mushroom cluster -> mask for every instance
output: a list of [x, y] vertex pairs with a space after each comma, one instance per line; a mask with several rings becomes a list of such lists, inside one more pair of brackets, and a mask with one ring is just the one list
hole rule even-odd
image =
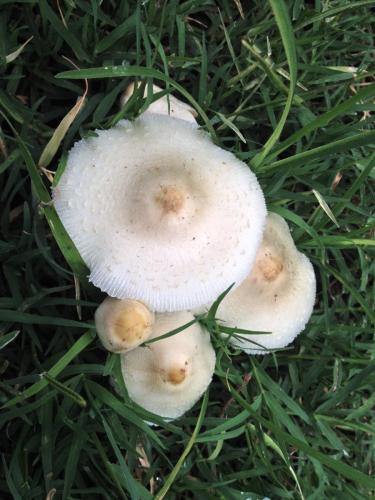
[[[228, 339], [235, 346], [250, 354], [286, 346], [302, 331], [311, 314], [315, 295], [315, 276], [309, 260], [297, 250], [285, 221], [275, 214], [267, 214], [264, 197], [258, 181], [246, 164], [213, 143], [205, 132], [199, 129], [194, 109], [172, 96], [163, 96], [152, 103], [142, 115], [132, 122], [123, 120], [110, 130], [96, 130], [95, 134], [76, 143], [69, 153], [66, 168], [53, 194], [55, 207], [65, 227], [90, 270], [90, 281], [108, 295], [95, 313], [97, 332], [105, 348], [121, 355], [122, 374], [131, 398], [149, 411], [166, 418], [178, 418], [194, 404], [208, 387], [214, 372], [215, 356], [208, 333], [191, 311], [199, 313], [234, 283], [231, 290], [219, 305], [216, 319], [224, 326], [240, 330]], [[122, 97], [123, 104], [131, 97], [136, 88], [132, 84]], [[154, 93], [163, 91], [154, 85]]]

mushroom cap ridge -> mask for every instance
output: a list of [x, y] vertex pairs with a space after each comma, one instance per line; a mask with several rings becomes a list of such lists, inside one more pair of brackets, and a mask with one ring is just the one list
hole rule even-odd
[[241, 283], [251, 269], [262, 234], [266, 213], [263, 194], [254, 174], [232, 154], [214, 145], [207, 134], [185, 121], [148, 112], [133, 122], [123, 121], [110, 130], [95, 131], [98, 136], [79, 141], [70, 151], [66, 168], [54, 193], [55, 207], [63, 223], [90, 270], [90, 281], [111, 296], [119, 298], [132, 298], [142, 301], [155, 311], [173, 311], [194, 308], [212, 301], [233, 282]]
[[262, 242], [258, 250], [255, 264], [248, 278], [236, 289], [228, 293], [219, 306], [217, 316], [226, 326], [255, 331], [271, 332], [270, 334], [246, 335], [237, 334], [231, 339], [231, 343], [249, 354], [264, 354], [265, 350], [282, 348], [290, 344], [299, 333], [303, 330], [311, 315], [315, 301], [316, 283], [314, 271], [309, 259], [296, 248], [288, 226], [284, 219], [276, 214], [270, 213], [268, 216]]
[[[145, 347], [139, 347], [121, 356], [121, 363], [124, 380], [130, 396], [137, 404], [156, 414], [166, 418], [177, 418], [191, 408], [201, 396], [211, 381], [215, 366], [215, 352], [211, 344], [209, 333], [196, 323], [186, 329], [172, 336], [153, 343]], [[175, 313], [156, 314], [156, 321], [150, 338], [156, 338], [193, 320], [194, 316], [186, 311]]]

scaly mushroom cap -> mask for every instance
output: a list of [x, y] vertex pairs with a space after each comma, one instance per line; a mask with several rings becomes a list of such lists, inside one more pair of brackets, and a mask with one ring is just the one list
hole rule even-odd
[[107, 297], [98, 308], [95, 313], [95, 324], [98, 335], [104, 347], [109, 351], [118, 353], [130, 351], [148, 339], [151, 334], [154, 321], [154, 314], [142, 303], [138, 301], [129, 299], [121, 300]]
[[[197, 125], [196, 119], [197, 114], [194, 108], [170, 94], [168, 96], [164, 96], [151, 103], [145, 112], [149, 113], [153, 113], [165, 115], [169, 115], [176, 118], [182, 119]], [[127, 88], [122, 97], [121, 102], [122, 107], [128, 101], [134, 92], [135, 84], [131, 83]], [[160, 87], [153, 85], [153, 94], [163, 91]], [[147, 97], [148, 87], [146, 86], [144, 93], [144, 97]]]
[[286, 347], [303, 330], [312, 313], [315, 297], [316, 283], [313, 268], [307, 257], [296, 249], [287, 224], [283, 218], [275, 214], [269, 214], [267, 220], [262, 242], [258, 251], [255, 264], [248, 278], [236, 289], [228, 293], [218, 308], [217, 316], [226, 326], [261, 332], [271, 332], [271, 334], [253, 335], [243, 335], [237, 334], [242, 340], [232, 337], [231, 343], [250, 354], [261, 354], [266, 350]]
[[235, 158], [232, 154], [214, 145], [205, 133], [186, 121], [152, 113], [146, 113], [133, 122], [123, 121], [111, 130], [96, 130], [97, 136], [77, 142], [70, 152], [65, 171], [54, 193], [55, 207], [63, 223], [90, 270], [90, 281], [112, 297], [140, 299], [153, 310], [162, 312], [190, 309], [212, 301], [233, 282], [241, 283], [251, 269], [262, 234], [266, 213], [263, 195], [255, 176], [244, 163]]
[[[201, 396], [211, 381], [215, 365], [215, 353], [211, 345], [209, 334], [199, 324], [195, 323], [186, 329], [170, 337], [152, 343], [145, 347], [140, 347], [121, 356], [122, 371], [125, 383], [130, 396], [135, 402], [149, 411], [165, 418], [172, 419], [177, 418], [191, 408]], [[150, 338], [156, 338], [192, 321], [194, 317], [190, 312], [180, 312], [176, 313], [156, 314], [156, 321]]]

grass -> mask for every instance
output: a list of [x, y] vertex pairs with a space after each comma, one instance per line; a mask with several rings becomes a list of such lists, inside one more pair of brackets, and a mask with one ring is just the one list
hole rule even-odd
[[[87, 2], [83, 0], [4, 1], [0, 1], [0, 371], [1, 435], [0, 498], [31, 499], [60, 498], [135, 498], [202, 499], [320, 498], [363, 499], [375, 494], [374, 463], [375, 424], [374, 261], [375, 140], [374, 123], [375, 82], [374, 51], [375, 1], [279, 0], [245, 2], [225, 0]], [[101, 349], [92, 326], [94, 309], [103, 297], [85, 281], [85, 268], [58, 220], [50, 202], [50, 171], [62, 174], [65, 154], [76, 140], [93, 129], [110, 127], [122, 117], [134, 118], [146, 104], [139, 96], [120, 112], [118, 104], [121, 93], [134, 77], [164, 85], [197, 108], [200, 123], [220, 146], [232, 151], [255, 170], [264, 190], [269, 208], [287, 218], [298, 246], [314, 263], [318, 284], [317, 303], [309, 325], [291, 348], [267, 356], [251, 357], [228, 349], [212, 326], [212, 337], [217, 353], [216, 373], [208, 394], [180, 420], [166, 424], [129, 401], [119, 376], [119, 359]], [[118, 391], [114, 390], [111, 376], [118, 380]], [[159, 423], [150, 428], [143, 420]]]

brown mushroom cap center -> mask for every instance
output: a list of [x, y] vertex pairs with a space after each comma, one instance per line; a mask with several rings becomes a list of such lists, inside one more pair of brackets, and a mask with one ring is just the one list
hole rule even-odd
[[180, 212], [184, 205], [185, 201], [185, 195], [181, 189], [174, 185], [167, 185], [165, 186], [161, 186], [159, 193], [156, 195], [155, 200], [165, 214], [169, 214], [172, 213], [176, 214]]
[[124, 344], [128, 347], [138, 344], [147, 339], [152, 323], [152, 318], [144, 306], [142, 307], [128, 307], [114, 318], [112, 330], [113, 338], [120, 342], [120, 349]]
[[250, 281], [253, 285], [257, 285], [262, 292], [270, 291], [281, 285], [280, 279], [286, 276], [285, 269], [284, 253], [283, 248], [275, 249], [273, 244], [263, 244], [258, 251], [256, 261], [249, 277]]
[[272, 282], [275, 281], [282, 271], [284, 267], [283, 262], [281, 258], [268, 253], [265, 253], [261, 258], [257, 259], [256, 265], [262, 275], [264, 280], [268, 282]]
[[174, 385], [177, 385], [181, 383], [185, 380], [187, 374], [185, 368], [180, 368], [176, 367], [169, 370], [166, 375], [166, 380], [170, 383]]
[[161, 378], [164, 383], [174, 385], [172, 386], [177, 386], [183, 383], [188, 377], [191, 370], [189, 361], [186, 358], [185, 361], [174, 361], [166, 367], [165, 363], [163, 367], [156, 368]]

